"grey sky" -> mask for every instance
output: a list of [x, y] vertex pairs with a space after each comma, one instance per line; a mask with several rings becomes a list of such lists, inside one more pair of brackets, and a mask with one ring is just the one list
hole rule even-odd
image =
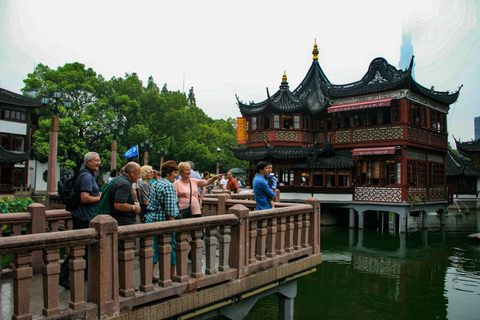
[[330, 81], [339, 84], [357, 81], [365, 74], [371, 61], [377, 57], [384, 57], [391, 65], [398, 66], [403, 32], [410, 32], [415, 58], [415, 80], [426, 87], [435, 86], [435, 90], [456, 91], [459, 85], [464, 85], [457, 103], [452, 106], [448, 117], [450, 134], [465, 141], [474, 137], [473, 118], [480, 115], [477, 103], [480, 97], [480, 53], [479, 0], [365, 1], [240, 1], [66, 1], [0, 0], [0, 87], [19, 93], [23, 85], [23, 80], [36, 64], [43, 63], [54, 69], [68, 62], [81, 62], [106, 78], [123, 77], [126, 72], [136, 72], [145, 84], [150, 74], [161, 88], [165, 82], [170, 90], [185, 90], [194, 87], [198, 105], [212, 118], [240, 117], [236, 104], [235, 93], [243, 101], [264, 101], [267, 86], [272, 94], [277, 90], [285, 70], [292, 90], [301, 82], [311, 64], [313, 44], [316, 39], [319, 50], [319, 62]]

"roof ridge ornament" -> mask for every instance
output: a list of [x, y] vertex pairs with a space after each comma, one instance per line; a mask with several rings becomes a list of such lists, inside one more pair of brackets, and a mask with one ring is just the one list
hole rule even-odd
[[319, 53], [318, 48], [316, 42], [316, 38], [315, 41], [314, 48], [312, 52], [313, 56], [313, 60], [316, 61], [318, 61], [318, 55]]

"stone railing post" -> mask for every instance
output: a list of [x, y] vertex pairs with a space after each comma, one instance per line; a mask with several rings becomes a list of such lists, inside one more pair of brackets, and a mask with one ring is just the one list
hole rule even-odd
[[275, 201], [273, 202], [280, 202], [280, 190], [276, 189], [278, 190], [275, 191], [276, 195], [273, 200]]
[[321, 213], [320, 204], [320, 200], [314, 197], [306, 199], [305, 203], [313, 206], [313, 212], [310, 216], [309, 223], [310, 223], [309, 230], [309, 241], [308, 239], [310, 245], [313, 249], [313, 253], [316, 254], [320, 253], [320, 223]]
[[227, 200], [231, 199], [231, 195], [228, 193], [223, 193], [218, 195], [218, 200], [217, 215], [222, 215], [227, 213], [226, 203], [226, 199]]
[[[28, 206], [27, 209], [31, 216], [31, 223], [28, 227], [27, 234], [31, 234], [44, 233], [46, 224], [46, 209], [44, 205], [37, 203], [35, 203]], [[32, 251], [32, 263], [33, 273], [37, 273], [41, 272], [43, 263], [42, 258], [42, 253], [40, 250]]]
[[231, 268], [236, 268], [238, 271], [237, 278], [242, 278], [248, 275], [248, 263], [249, 241], [249, 209], [242, 205], [237, 204], [229, 209], [228, 213], [236, 215], [239, 219], [239, 224], [232, 226], [231, 237], [229, 264]]
[[13, 254], [14, 269], [12, 271], [12, 275], [14, 287], [14, 313], [12, 317], [13, 320], [21, 320], [32, 319], [32, 315], [30, 312], [30, 291], [33, 272], [32, 273], [31, 263], [32, 259], [30, 253]]
[[99, 242], [91, 246], [88, 252], [89, 256], [88, 277], [89, 281], [88, 292], [89, 301], [95, 302], [98, 306], [98, 319], [120, 315], [119, 296], [118, 246], [118, 225], [116, 220], [108, 215], [98, 215], [89, 224], [90, 228], [95, 228], [99, 234]]

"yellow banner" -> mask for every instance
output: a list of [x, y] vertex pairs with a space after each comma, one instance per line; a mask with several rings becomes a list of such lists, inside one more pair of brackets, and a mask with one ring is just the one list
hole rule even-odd
[[247, 139], [247, 129], [246, 131], [247, 125], [247, 119], [244, 117], [238, 117], [237, 120], [237, 139], [239, 144], [245, 144]]

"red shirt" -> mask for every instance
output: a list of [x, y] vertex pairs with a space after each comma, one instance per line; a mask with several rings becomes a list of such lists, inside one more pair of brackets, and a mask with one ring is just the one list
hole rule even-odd
[[233, 179], [228, 180], [226, 188], [231, 191], [236, 192], [237, 189], [239, 189], [238, 183], [236, 179], [235, 178], [231, 178]]

